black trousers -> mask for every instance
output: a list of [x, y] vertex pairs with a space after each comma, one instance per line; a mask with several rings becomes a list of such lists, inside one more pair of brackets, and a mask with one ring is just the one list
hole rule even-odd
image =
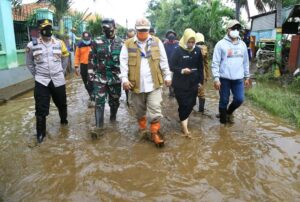
[[45, 86], [36, 81], [35, 80], [35, 85], [34, 94], [35, 102], [36, 116], [46, 116], [49, 114], [50, 102], [51, 96], [54, 103], [58, 109], [61, 120], [66, 120], [67, 118], [67, 104], [66, 93], [66, 89], [65, 85], [57, 87], [55, 87], [52, 81], [47, 85], [49, 86]]
[[91, 98], [93, 90], [93, 83], [91, 82], [89, 82], [88, 75], [88, 65], [86, 64], [80, 64], [80, 72], [82, 80], [87, 91], [90, 97]]
[[187, 90], [177, 89], [179, 88], [174, 88], [175, 97], [177, 101], [179, 106], [178, 109], [180, 121], [182, 121], [188, 118], [192, 111], [196, 103], [198, 88], [199, 87], [195, 86]]

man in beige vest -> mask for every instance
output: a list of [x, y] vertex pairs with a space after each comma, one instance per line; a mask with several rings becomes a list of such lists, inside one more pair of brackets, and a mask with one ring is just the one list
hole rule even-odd
[[138, 33], [132, 38], [127, 40], [123, 46], [121, 51], [120, 58], [121, 75], [120, 76], [122, 80], [124, 90], [131, 90], [132, 94], [131, 98], [136, 110], [136, 118], [137, 116], [140, 131], [145, 131], [147, 126], [146, 112], [148, 113], [150, 124], [151, 138], [154, 143], [159, 146], [163, 146], [164, 141], [159, 134], [160, 124], [160, 120], [162, 116], [161, 110], [162, 92], [162, 86], [164, 82], [166, 86], [170, 86], [171, 82], [171, 75], [165, 50], [162, 42], [157, 37], [149, 35], [150, 23], [146, 18], [139, 18], [136, 22], [135, 27]]

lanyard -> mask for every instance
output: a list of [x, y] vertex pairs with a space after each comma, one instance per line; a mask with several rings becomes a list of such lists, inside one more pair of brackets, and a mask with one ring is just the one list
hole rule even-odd
[[145, 50], [143, 51], [142, 47], [137, 43], [136, 42], [138, 49], [139, 49], [141, 53], [141, 57], [148, 58], [151, 56], [151, 51], [152, 39], [150, 39], [145, 43], [147, 43], [146, 46], [146, 52], [144, 52]]

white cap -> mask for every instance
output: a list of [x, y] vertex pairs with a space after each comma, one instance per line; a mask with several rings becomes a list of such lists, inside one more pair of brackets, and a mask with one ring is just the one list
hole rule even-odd
[[236, 25], [240, 25], [241, 26], [240, 22], [234, 19], [235, 20], [230, 20], [227, 25], [227, 29], [231, 28]]
[[137, 18], [135, 25], [135, 29], [138, 30], [146, 29], [149, 30], [151, 25], [148, 19], [147, 19], [143, 17], [138, 19]]

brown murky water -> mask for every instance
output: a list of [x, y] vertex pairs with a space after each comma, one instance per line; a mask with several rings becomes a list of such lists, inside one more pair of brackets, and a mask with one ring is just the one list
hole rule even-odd
[[31, 92], [0, 106], [0, 201], [144, 201], [300, 201], [300, 134], [299, 130], [251, 105], [247, 101], [238, 111], [234, 125], [222, 127], [214, 116], [217, 108], [217, 93], [213, 90], [208, 90], [207, 107], [211, 116], [204, 116], [194, 112], [191, 116], [190, 123], [193, 139], [187, 139], [180, 136], [180, 127], [177, 116], [177, 105], [175, 99], [165, 96], [163, 106], [165, 117], [162, 121], [162, 131], [165, 135], [166, 144], [164, 148], [157, 148], [151, 143], [138, 135], [137, 128], [132, 109], [128, 110], [125, 104], [125, 96], [123, 95], [117, 123], [109, 123], [108, 107], [106, 107], [105, 128], [105, 135], [96, 140], [91, 139], [90, 132], [94, 125], [93, 109], [87, 109], [87, 102], [86, 93], [80, 79], [73, 79], [68, 81], [68, 95], [69, 127], [60, 128], [58, 114], [53, 104], [47, 120], [47, 138], [41, 146], [33, 147], [35, 128], [34, 106], [33, 93]]

